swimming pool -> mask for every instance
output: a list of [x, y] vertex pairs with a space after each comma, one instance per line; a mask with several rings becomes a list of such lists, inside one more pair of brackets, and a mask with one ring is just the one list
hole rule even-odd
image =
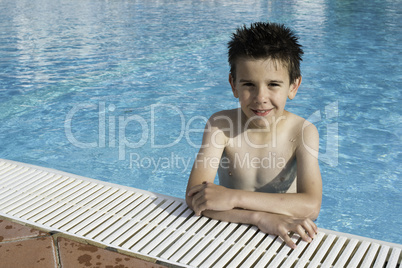
[[228, 68], [226, 56], [226, 44], [232, 31], [241, 24], [267, 19], [287, 24], [298, 33], [306, 51], [302, 65], [303, 82], [296, 98], [288, 103], [289, 110], [314, 122], [319, 127], [321, 141], [320, 164], [324, 183], [322, 208], [317, 224], [324, 228], [400, 243], [401, 209], [401, 94], [400, 90], [402, 53], [400, 47], [402, 36], [400, 29], [401, 9], [394, 1], [341, 1], [328, 0], [304, 2], [294, 1], [81, 1], [5, 0], [0, 2], [0, 68], [0, 157], [53, 168], [89, 177], [183, 198], [190, 169], [201, 140], [201, 131], [207, 118], [215, 111], [238, 107], [227, 82]]

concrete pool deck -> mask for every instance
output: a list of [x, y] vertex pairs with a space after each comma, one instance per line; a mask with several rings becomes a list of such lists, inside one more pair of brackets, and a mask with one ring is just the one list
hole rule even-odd
[[152, 261], [140, 259], [132, 256], [119, 253], [107, 249], [84, 243], [63, 236], [63, 234], [45, 232], [35, 228], [0, 217], [0, 267], [9, 268], [29, 267], [32, 268], [56, 268], [60, 267], [65, 268], [96, 267], [116, 267], [120, 268], [127, 267], [164, 268], [165, 266], [154, 263]]
[[[0, 267], [41, 267], [267, 267], [400, 267], [402, 245], [321, 229], [317, 237], [309, 244], [301, 240], [296, 234], [291, 238], [298, 244], [297, 249], [293, 250], [286, 246], [279, 237], [262, 233], [254, 226], [221, 222], [204, 217], [195, 217], [182, 199], [167, 196], [83, 177], [51, 169], [0, 159], [0, 254], [1, 260]], [[30, 259], [28, 266], [23, 263], [26, 259]]]

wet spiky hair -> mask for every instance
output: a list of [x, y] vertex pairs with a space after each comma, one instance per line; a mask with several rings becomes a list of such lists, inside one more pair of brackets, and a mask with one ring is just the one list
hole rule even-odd
[[236, 79], [236, 61], [240, 58], [265, 59], [271, 59], [281, 63], [288, 68], [290, 83], [293, 83], [297, 78], [301, 76], [300, 67], [300, 61], [302, 61], [303, 50], [298, 42], [298, 37], [288, 28], [281, 24], [266, 22], [257, 22], [252, 24], [249, 28], [245, 26], [238, 28], [228, 43], [228, 59], [230, 66], [230, 71], [233, 78]]

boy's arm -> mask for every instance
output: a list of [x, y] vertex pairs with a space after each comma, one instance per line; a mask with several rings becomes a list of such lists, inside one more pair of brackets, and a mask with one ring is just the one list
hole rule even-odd
[[205, 126], [201, 147], [194, 162], [188, 181], [186, 193], [186, 202], [189, 207], [194, 210], [193, 197], [192, 195], [188, 195], [189, 191], [198, 185], [202, 185], [206, 183], [213, 183], [215, 178], [227, 139], [226, 135], [222, 129], [225, 128], [223, 120], [216, 120], [219, 118], [219, 114], [213, 114]]
[[[283, 211], [278, 212], [278, 214], [263, 212], [269, 210], [270, 205], [265, 205], [261, 211], [256, 211], [252, 209], [236, 209], [237, 206], [232, 204], [231, 199], [237, 198], [233, 191], [238, 191], [215, 185], [213, 183], [227, 139], [222, 130], [222, 127], [212, 124], [212, 116], [206, 127], [201, 148], [196, 158], [188, 181], [186, 199], [187, 205], [195, 211], [196, 215], [204, 214], [203, 215], [214, 219], [223, 221], [255, 225], [262, 231], [270, 234], [279, 235], [293, 249], [295, 245], [287, 233], [291, 231], [299, 234], [305, 241], [310, 242], [317, 230], [317, 226], [309, 219], [304, 217], [300, 218], [283, 215]], [[218, 190], [213, 193], [211, 198], [206, 203], [205, 209], [197, 210], [203, 202], [199, 202], [204, 196], [202, 193], [204, 189], [212, 189]], [[258, 197], [254, 195], [253, 198], [257, 198], [258, 202]]]
[[296, 152], [297, 166], [297, 194], [279, 194], [261, 193], [239, 190], [230, 189], [209, 183], [188, 188], [188, 194], [192, 197], [192, 207], [198, 216], [203, 210], [223, 210], [237, 207], [250, 210], [280, 214], [297, 217], [308, 217], [311, 219], [316, 219], [320, 210], [322, 194], [322, 185], [320, 172], [318, 164], [318, 132], [314, 125], [310, 124], [304, 128], [299, 140]]
[[288, 233], [292, 232], [296, 233], [305, 241], [310, 243], [318, 232], [318, 229], [315, 223], [309, 218], [299, 218], [282, 215], [248, 210], [236, 209], [221, 211], [215, 211], [209, 210], [203, 211], [203, 215], [217, 220], [236, 223], [249, 224], [257, 226], [262, 232], [280, 236], [287, 245], [294, 249], [296, 245], [292, 240]]

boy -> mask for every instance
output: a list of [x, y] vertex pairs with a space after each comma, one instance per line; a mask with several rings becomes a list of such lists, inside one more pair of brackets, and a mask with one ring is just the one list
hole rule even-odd
[[[292, 248], [297, 247], [289, 236], [290, 232], [298, 233], [305, 241], [310, 242], [317, 232], [317, 227], [313, 222], [318, 216], [321, 204], [322, 192], [322, 184], [318, 161], [319, 136], [316, 127], [302, 118], [285, 110], [286, 100], [294, 98], [301, 83], [300, 63], [303, 52], [294, 34], [285, 26], [273, 23], [255, 23], [248, 27], [239, 28], [228, 44], [230, 69], [229, 80], [234, 96], [239, 99], [240, 108], [219, 112], [211, 116], [206, 125], [200, 150], [195, 160], [188, 182], [186, 200], [189, 207], [193, 209], [196, 215], [203, 215], [217, 220], [256, 225], [261, 231], [279, 236]], [[218, 171], [220, 185], [212, 184]]]

